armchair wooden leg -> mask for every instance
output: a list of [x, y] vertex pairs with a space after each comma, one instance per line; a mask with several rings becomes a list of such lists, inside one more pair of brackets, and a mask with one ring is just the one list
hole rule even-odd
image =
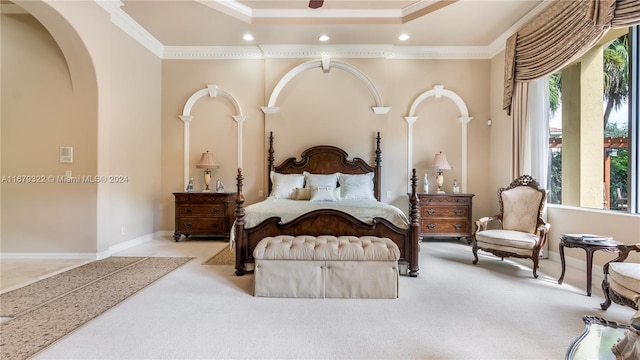
[[605, 298], [605, 302], [601, 303], [600, 306], [602, 310], [606, 310], [611, 306], [612, 302], [611, 297], [609, 291], [609, 285], [605, 276], [605, 280], [603, 280], [602, 284], [602, 288]]
[[475, 243], [475, 241], [472, 248], [473, 253], [475, 258], [472, 263], [475, 264], [477, 264], [479, 259], [478, 258], [478, 254], [477, 256], [478, 249]]

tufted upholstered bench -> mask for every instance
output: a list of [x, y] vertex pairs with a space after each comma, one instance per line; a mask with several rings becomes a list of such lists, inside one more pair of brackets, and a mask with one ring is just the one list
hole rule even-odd
[[398, 262], [400, 252], [396, 244], [390, 239], [370, 236], [299, 236], [282, 235], [262, 239], [257, 245], [254, 251], [255, 264], [254, 296], [324, 298], [398, 298]]

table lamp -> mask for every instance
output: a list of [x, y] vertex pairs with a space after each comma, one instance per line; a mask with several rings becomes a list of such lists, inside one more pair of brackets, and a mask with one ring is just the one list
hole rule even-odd
[[431, 164], [431, 167], [437, 169], [437, 174], [436, 181], [438, 186], [437, 191], [438, 194], [443, 194], [445, 193], [442, 188], [444, 181], [443, 174], [442, 170], [448, 170], [452, 168], [448, 162], [445, 155], [441, 152], [435, 155], [434, 159]]
[[204, 178], [205, 188], [202, 192], [211, 192], [209, 186], [211, 182], [211, 173], [210, 169], [220, 168], [214, 159], [213, 154], [208, 152], [203, 153], [200, 161], [196, 164], [196, 168], [205, 168], [204, 174]]

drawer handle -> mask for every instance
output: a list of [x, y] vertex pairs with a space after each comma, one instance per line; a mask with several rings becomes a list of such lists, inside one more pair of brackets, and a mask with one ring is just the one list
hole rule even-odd
[[192, 209], [190, 208], [186, 208], [185, 211], [185, 213], [191, 213], [192, 211]]
[[436, 226], [437, 225], [431, 223], [426, 226], [430, 229], [434, 229]]
[[211, 208], [211, 212], [213, 213], [217, 213], [221, 211], [220, 210], [219, 208]]
[[427, 209], [427, 213], [431, 215], [435, 214], [436, 212], [436, 211], [432, 209], [429, 209], [428, 211]]
[[214, 224], [213, 222], [212, 227], [215, 228], [219, 227], [219, 224], [215, 223]]
[[183, 224], [185, 227], [190, 227], [188, 228], [192, 227], [193, 224], [189, 222], [187, 222]]
[[463, 212], [464, 211], [460, 209], [456, 209], [455, 211], [454, 209], [454, 213], [457, 215], [461, 215]]
[[464, 227], [463, 226], [459, 224], [455, 224], [454, 226], [456, 230], [460, 230]]

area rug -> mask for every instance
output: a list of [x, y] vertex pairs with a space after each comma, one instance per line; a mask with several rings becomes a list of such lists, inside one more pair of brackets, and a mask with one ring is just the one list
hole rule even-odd
[[110, 257], [105, 259], [89, 263], [15, 290], [0, 295], [1, 313], [3, 320], [0, 326], [0, 354], [2, 359], [27, 359], [42, 350], [64, 336], [192, 259], [184, 257]]
[[235, 251], [231, 251], [229, 246], [225, 246], [225, 247], [212, 257], [203, 263], [203, 265], [235, 265]]

